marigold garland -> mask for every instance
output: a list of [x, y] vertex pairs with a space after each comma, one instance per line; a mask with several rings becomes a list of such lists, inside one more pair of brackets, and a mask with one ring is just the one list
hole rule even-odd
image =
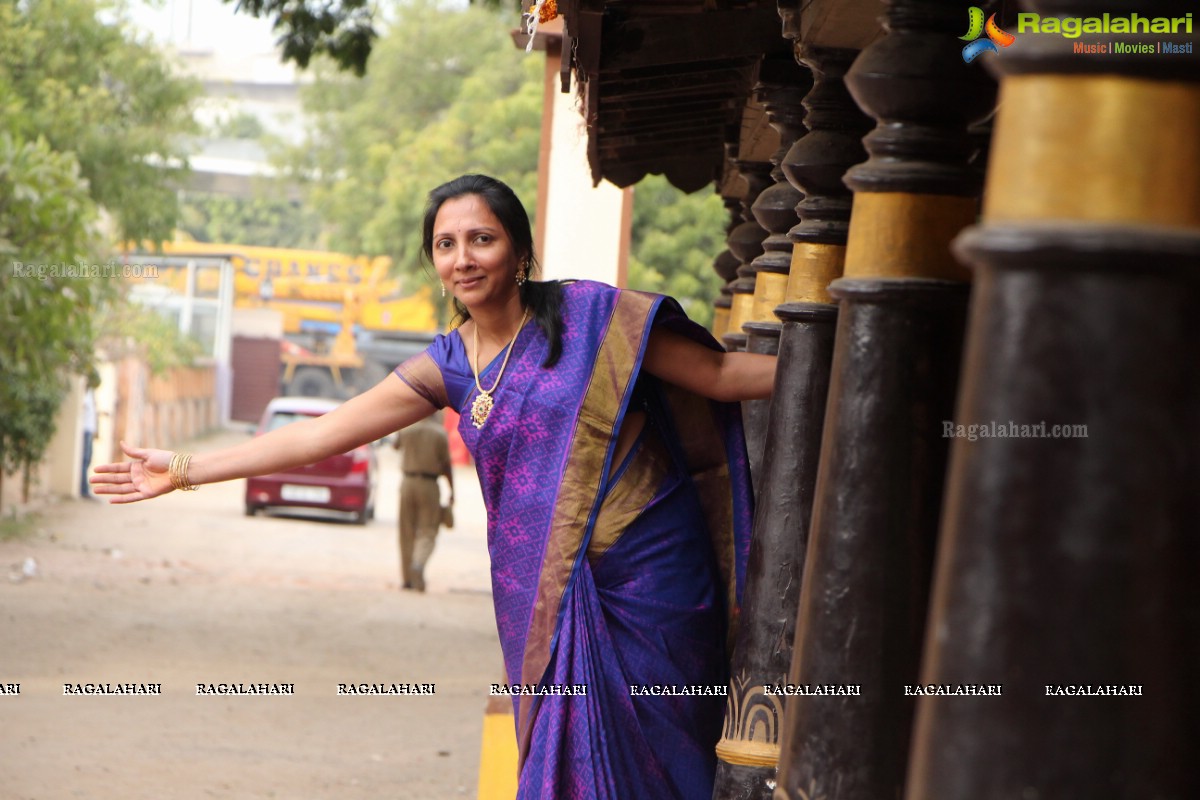
[[532, 51], [539, 24], [555, 19], [559, 14], [557, 6], [557, 0], [539, 0], [535, 4], [529, 7], [527, 12], [522, 15], [525, 22], [525, 27], [528, 38], [525, 49], [527, 53]]
[[546, 23], [556, 18], [559, 14], [557, 6], [557, 0], [545, 0], [529, 7], [528, 14], [532, 17], [536, 12], [539, 23]]

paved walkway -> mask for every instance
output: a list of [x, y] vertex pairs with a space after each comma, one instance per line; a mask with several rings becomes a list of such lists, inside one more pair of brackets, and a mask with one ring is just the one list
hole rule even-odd
[[[398, 592], [396, 540], [397, 455], [387, 446], [378, 451], [382, 469], [377, 520], [368, 526], [275, 517], [243, 517], [241, 481], [123, 507], [67, 500], [42, 517], [30, 538], [0, 542], [0, 685], [20, 683], [20, 695], [0, 694], [0, 794], [5, 800], [255, 798], [435, 800], [475, 796], [484, 706], [501, 664], [489, 592], [483, 510], [472, 468], [458, 469], [457, 528], [443, 533], [427, 572], [429, 593]], [[161, 683], [161, 696], [64, 696], [64, 683]], [[338, 683], [436, 684], [433, 696], [337, 696]], [[197, 696], [197, 683], [294, 684], [293, 696]], [[238, 431], [196, 443], [192, 450], [210, 449], [246, 438]]]

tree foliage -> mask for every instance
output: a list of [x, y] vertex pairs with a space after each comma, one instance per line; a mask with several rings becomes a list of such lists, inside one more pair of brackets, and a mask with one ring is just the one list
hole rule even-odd
[[81, 373], [89, 362], [92, 341], [91, 310], [100, 302], [107, 288], [104, 281], [64, 276], [64, 265], [85, 266], [92, 260], [93, 246], [89, 229], [95, 210], [73, 154], [55, 152], [45, 139], [22, 143], [7, 132], [0, 133], [0, 256], [5, 266], [0, 276], [0, 376], [0, 466], [11, 472], [39, 460], [54, 432], [54, 417], [65, 388], [63, 375]]
[[131, 355], [141, 358], [153, 374], [158, 375], [176, 367], [189, 366], [203, 354], [203, 348], [197, 339], [180, 332], [176, 320], [158, 312], [151, 307], [134, 303], [105, 304], [95, 318], [96, 329], [99, 333], [99, 343], [109, 360], [116, 360]]
[[247, 112], [241, 112], [236, 114], [229, 115], [215, 122], [211, 127], [212, 134], [219, 138], [251, 140], [258, 140], [264, 138], [267, 132], [260, 119], [256, 116]]
[[364, 73], [376, 36], [371, 6], [368, 0], [341, 0], [334, 2], [321, 0], [223, 0], [235, 4], [238, 11], [259, 18], [274, 19], [273, 28], [279, 35], [276, 44], [280, 47], [284, 61], [293, 61], [301, 68], [306, 68], [315, 55], [327, 56], [342, 69], [347, 69], [360, 76]]
[[321, 249], [319, 217], [306, 205], [266, 193], [249, 198], [224, 195], [190, 192], [185, 194], [181, 206], [179, 228], [198, 242], [215, 242], [309, 249]]
[[712, 301], [716, 298], [723, 283], [712, 267], [714, 258], [725, 247], [724, 230], [728, 215], [720, 198], [710, 189], [687, 195], [674, 187], [662, 176], [650, 175], [635, 186], [628, 279], [630, 288], [667, 294], [678, 299], [690, 317], [701, 325], [710, 326], [712, 318]]
[[[281, 49], [283, 60], [295, 62], [300, 68], [306, 68], [314, 56], [325, 56], [340, 69], [349, 71], [358, 76], [364, 75], [378, 35], [372, 5], [368, 0], [341, 0], [335, 3], [327, 0], [223, 0], [235, 4], [237, 11], [259, 18], [273, 19], [273, 28], [279, 35], [276, 43]], [[471, 4], [493, 10], [504, 10], [514, 21], [527, 4], [515, 0], [468, 0]]]
[[119, 20], [100, 21], [101, 7], [91, 0], [0, 1], [0, 267], [0, 464], [11, 471], [39, 461], [53, 434], [55, 415], [64, 395], [67, 375], [83, 373], [90, 367], [95, 339], [94, 312], [116, 298], [115, 281], [92, 275], [92, 268], [108, 262], [97, 231], [101, 207], [112, 217], [120, 237], [157, 238], [173, 230], [176, 204], [169, 163], [181, 161], [175, 134], [191, 129], [190, 102], [194, 87], [171, 76], [160, 55], [134, 38]]
[[22, 142], [44, 137], [54, 151], [74, 153], [93, 200], [113, 215], [122, 239], [169, 239], [176, 215], [175, 181], [166, 178], [179, 174], [187, 162], [178, 135], [194, 129], [190, 107], [198, 87], [172, 75], [161, 54], [139, 40], [119, 21], [105, 23], [96, 18], [100, 8], [94, 0], [30, 0], [19, 4], [0, 2], [0, 125]]
[[476, 7], [450, 10], [422, 0], [396, 6], [395, 23], [374, 47], [367, 76], [359, 82], [318, 65], [315, 82], [304, 94], [306, 108], [314, 117], [310, 140], [290, 153], [289, 169], [313, 181], [310, 202], [329, 227], [329, 247], [338, 251], [390, 256], [403, 274], [419, 270], [420, 222], [429, 189], [464, 172], [485, 172], [509, 183], [532, 211], [536, 194], [543, 62], [516, 49], [508, 35], [509, 23], [496, 12]]

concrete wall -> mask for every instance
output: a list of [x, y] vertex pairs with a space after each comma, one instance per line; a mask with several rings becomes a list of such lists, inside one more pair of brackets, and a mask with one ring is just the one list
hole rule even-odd
[[621, 189], [606, 181], [594, 187], [587, 156], [586, 126], [575, 93], [560, 92], [560, 54], [554, 49], [547, 51], [544, 99], [541, 172], [539, 183], [544, 193], [537, 206], [545, 218], [538, 226], [542, 277], [547, 279], [586, 278], [624, 287], [632, 207], [632, 189]]
[[[177, 369], [155, 377], [144, 362], [131, 357], [115, 363], [104, 362], [97, 365], [102, 380], [96, 394], [98, 428], [93, 447], [92, 466], [125, 459], [119, 448], [119, 440], [123, 438], [130, 444], [170, 448], [215, 428], [220, 424], [215, 366]], [[42, 461], [31, 468], [28, 495], [23, 491], [24, 475], [5, 473], [0, 505], [0, 515], [21, 514], [37, 510], [62, 499], [79, 497], [83, 454], [82, 431], [83, 377], [73, 376], [56, 418], [56, 431]]]

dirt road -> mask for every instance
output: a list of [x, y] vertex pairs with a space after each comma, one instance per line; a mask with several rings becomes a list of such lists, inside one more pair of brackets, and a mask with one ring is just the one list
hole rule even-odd
[[[490, 601], [482, 505], [472, 470], [458, 471], [457, 529], [442, 533], [427, 575], [431, 591], [424, 595], [398, 591], [396, 577], [396, 455], [381, 447], [381, 496], [376, 520], [370, 526], [243, 516], [241, 481], [123, 507], [69, 500], [42, 517], [33, 536], [0, 544], [0, 686], [20, 683], [19, 694], [0, 694], [0, 796], [9, 800], [250, 798], [435, 800], [475, 796], [483, 709], [501, 662]], [[64, 684], [161, 684], [161, 695], [64, 695]], [[435, 684], [434, 695], [337, 695], [340, 684]], [[196, 684], [294, 684], [293, 695], [202, 695]], [[224, 433], [193, 448], [207, 449], [244, 438], [241, 433]], [[22, 572], [29, 558], [37, 565], [32, 578]]]

